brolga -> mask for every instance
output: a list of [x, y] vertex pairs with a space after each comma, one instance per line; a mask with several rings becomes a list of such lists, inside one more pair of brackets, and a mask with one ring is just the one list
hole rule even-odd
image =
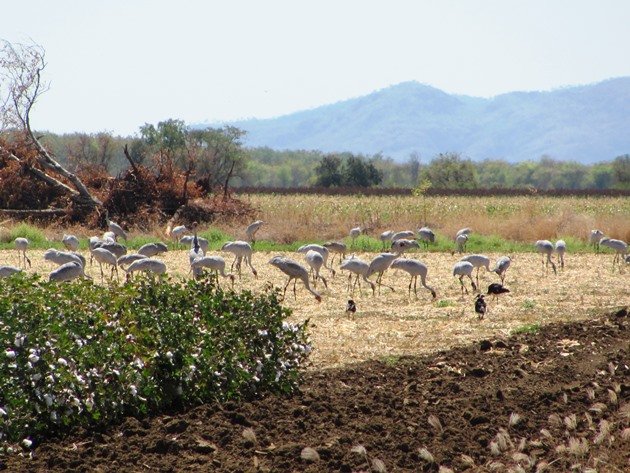
[[[343, 261], [340, 266], [340, 270], [346, 270], [350, 273], [348, 279], [348, 291], [354, 293], [354, 289], [357, 284], [362, 295], [361, 284], [359, 280], [360, 277], [370, 285], [374, 296], [375, 290], [375, 284], [367, 279], [367, 275], [369, 270], [369, 263], [366, 262], [356, 257], [352, 257]], [[354, 285], [352, 282], [353, 275], [356, 275]]]
[[351, 239], [351, 248], [353, 248], [354, 250], [356, 239], [359, 237], [361, 233], [361, 228], [362, 227], [358, 226], [353, 228], [349, 230], [349, 235]]
[[92, 250], [92, 256], [99, 264], [101, 276], [101, 281], [105, 280], [104, 279], [103, 264], [111, 266], [110, 280], [113, 279], [114, 271], [116, 274], [116, 278], [119, 279], [118, 271], [117, 256], [110, 251], [102, 247]]
[[324, 247], [328, 249], [329, 252], [333, 254], [330, 263], [332, 268], [334, 260], [335, 255], [339, 255], [339, 263], [345, 258], [347, 247], [345, 243], [337, 241], [330, 241], [323, 244]]
[[29, 245], [28, 239], [23, 237], [19, 237], [14, 240], [15, 247], [18, 253], [18, 257], [20, 265], [26, 268], [27, 262], [30, 269], [31, 263], [30, 259], [26, 256], [26, 251]]
[[166, 270], [166, 264], [160, 260], [152, 258], [143, 258], [135, 261], [129, 265], [125, 271], [127, 274], [127, 280], [129, 280], [134, 272], [144, 272], [151, 275], [153, 278], [157, 275], [165, 274]]
[[251, 246], [248, 242], [242, 241], [232, 241], [224, 244], [221, 249], [223, 251], [234, 253], [235, 258], [231, 266], [231, 272], [235, 265], [240, 279], [241, 273], [241, 265], [243, 260], [250, 268], [254, 276], [257, 277], [257, 271], [253, 266], [251, 260], [253, 251]]
[[14, 274], [21, 273], [23, 269], [14, 266], [6, 265], [4, 266], [0, 266], [0, 278], [6, 278], [11, 276]]
[[318, 252], [314, 250], [309, 250], [305, 256], [306, 261], [312, 270], [313, 274], [313, 282], [315, 289], [317, 286], [317, 279], [321, 279], [327, 289], [327, 282], [324, 277], [320, 275], [320, 271], [324, 263], [324, 259], [322, 255]]
[[157, 242], [153, 243], [148, 243], [140, 247], [136, 253], [149, 257], [155, 256], [168, 251], [167, 245], [161, 242]]
[[538, 240], [535, 244], [537, 251], [542, 254], [542, 266], [548, 271], [549, 264], [551, 264], [554, 274], [557, 274], [556, 266], [552, 260], [552, 255], [554, 251], [554, 245], [550, 241], [546, 240]]
[[600, 230], [598, 229], [594, 229], [590, 231], [589, 239], [590, 243], [593, 247], [593, 249], [597, 252], [599, 252], [600, 246], [600, 240], [604, 237], [604, 233]]
[[413, 259], [401, 258], [402, 259], [397, 259], [392, 262], [390, 267], [393, 269], [399, 269], [408, 273], [411, 277], [409, 284], [409, 296], [411, 292], [412, 283], [413, 283], [413, 287], [416, 298], [417, 298], [417, 280], [419, 275], [420, 277], [422, 286], [431, 292], [433, 299], [437, 297], [434, 288], [427, 285], [426, 281], [428, 270], [427, 266], [421, 261]]
[[613, 270], [616, 263], [622, 264], [621, 263], [625, 256], [628, 252], [628, 244], [621, 240], [605, 237], [600, 240], [600, 245], [607, 247], [615, 251], [615, 255], [613, 259]]
[[293, 289], [294, 293], [294, 298], [297, 299], [296, 290], [296, 282], [299, 278], [303, 283], [307, 290], [313, 294], [318, 302], [321, 302], [321, 296], [314, 290], [310, 287], [308, 270], [297, 262], [289, 258], [279, 256], [275, 256], [268, 262], [279, 269], [289, 277], [283, 291], [283, 297], [285, 296], [287, 287], [293, 279], [294, 281], [294, 285]]
[[333, 278], [336, 273], [331, 264], [329, 267], [328, 263], [329, 253], [330, 253], [328, 248], [324, 246], [316, 244], [306, 244], [308, 245], [303, 245], [297, 249], [297, 252], [305, 254], [312, 250], [316, 251], [322, 255], [324, 261], [323, 266], [328, 269], [331, 273]]
[[369, 265], [368, 271], [366, 277], [368, 278], [374, 274], [378, 274], [375, 282], [379, 289], [379, 295], [381, 286], [385, 286], [395, 292], [393, 287], [382, 283], [382, 278], [384, 273], [391, 265], [394, 260], [400, 256], [398, 254], [390, 253], [382, 253], [373, 258]]
[[511, 263], [512, 259], [508, 256], [503, 256], [496, 261], [494, 269], [492, 271], [499, 275], [502, 285], [505, 279], [506, 273]]
[[71, 281], [80, 277], [91, 278], [84, 273], [84, 268], [79, 262], [73, 261], [63, 264], [49, 274], [49, 281], [61, 282], [66, 281]]
[[454, 264], [453, 271], [453, 276], [458, 276], [461, 285], [462, 297], [464, 294], [464, 290], [468, 295], [468, 291], [463, 282], [463, 277], [469, 277], [473, 291], [477, 290], [475, 283], [472, 278], [472, 272], [474, 268], [473, 264], [467, 261], [460, 261]]
[[255, 244], [256, 240], [256, 234], [264, 223], [262, 220], [257, 220], [252, 223], [248, 225], [245, 231], [247, 239], [247, 240], [251, 242], [252, 248]]
[[426, 227], [422, 227], [417, 230], [417, 234], [418, 238], [423, 244], [426, 250], [430, 244], [435, 242], [435, 234], [430, 228]]
[[233, 274], [225, 272], [226, 263], [223, 257], [214, 255], [216, 256], [204, 256], [196, 258], [191, 264], [191, 271], [195, 277], [199, 277], [202, 273], [203, 269], [207, 269], [216, 274], [218, 283], [218, 275], [230, 279], [233, 288], [235, 278]]
[[64, 234], [62, 238], [62, 243], [67, 250], [75, 252], [79, 249], [79, 245], [80, 243], [78, 238], [74, 235], [68, 234]]
[[399, 255], [400, 255], [409, 250], [413, 248], [419, 248], [419, 244], [414, 238], [413, 240], [401, 238], [396, 240], [392, 241], [391, 246], [391, 251]]
[[382, 243], [382, 250], [384, 251], [391, 245], [392, 237], [395, 233], [391, 230], [387, 230], [387, 231], [382, 232], [379, 237]]
[[490, 266], [490, 260], [487, 256], [479, 254], [471, 254], [473, 255], [468, 255], [461, 258], [460, 261], [468, 261], [473, 265], [476, 270], [476, 275], [475, 280], [476, 278], [477, 287], [479, 287], [479, 272], [480, 268], [485, 267], [486, 271], [490, 271], [489, 264]]
[[555, 251], [558, 255], [558, 259], [561, 269], [564, 269], [564, 256], [566, 252], [566, 242], [563, 240], [557, 240], [555, 244]]

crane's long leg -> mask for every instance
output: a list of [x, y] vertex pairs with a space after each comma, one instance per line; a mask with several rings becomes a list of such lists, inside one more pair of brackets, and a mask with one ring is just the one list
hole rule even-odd
[[471, 280], [471, 284], [473, 291], [473, 292], [477, 291], [477, 287], [474, 282], [471, 276], [469, 274], [470, 282]]
[[286, 294], [286, 290], [291, 281], [292, 277], [289, 277], [289, 278], [285, 286], [284, 287], [283, 294], [283, 298], [284, 298]]
[[465, 291], [467, 295], [468, 292], [464, 285], [463, 280], [463, 275], [460, 275], [459, 277], [459, 281], [460, 281], [462, 297], [463, 297]]
[[294, 285], [293, 289], [294, 295], [294, 299], [297, 300], [296, 289], [297, 278], [294, 278]]

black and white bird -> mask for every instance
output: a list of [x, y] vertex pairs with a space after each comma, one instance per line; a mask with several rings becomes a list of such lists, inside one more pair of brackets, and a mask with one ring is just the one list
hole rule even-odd
[[493, 295], [495, 299], [497, 299], [499, 294], [508, 293], [511, 291], [499, 283], [493, 283], [488, 286], [487, 296], [488, 295]]
[[477, 313], [480, 320], [483, 319], [487, 311], [487, 308], [486, 303], [482, 294], [478, 294], [476, 297], [475, 302], [475, 312]]
[[346, 306], [346, 313], [351, 314], [353, 317], [356, 312], [357, 308], [355, 302], [351, 299], [349, 299]]

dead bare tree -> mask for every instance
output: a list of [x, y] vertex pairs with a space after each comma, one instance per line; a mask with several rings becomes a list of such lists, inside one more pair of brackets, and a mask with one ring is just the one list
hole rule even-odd
[[[0, 143], [0, 157], [20, 163], [22, 169], [29, 173], [34, 178], [42, 181], [69, 196], [75, 210], [84, 215], [102, 207], [102, 202], [92, 195], [80, 179], [61, 165], [42, 144], [31, 128], [31, 112], [38, 99], [49, 87], [48, 83], [43, 82], [41, 74], [46, 65], [44, 48], [36, 44], [21, 44], [0, 40], [0, 132], [14, 132], [21, 133], [36, 151], [36, 159], [28, 159], [15, 153], [10, 147]], [[34, 209], [29, 213], [34, 214], [41, 213], [43, 209]]]

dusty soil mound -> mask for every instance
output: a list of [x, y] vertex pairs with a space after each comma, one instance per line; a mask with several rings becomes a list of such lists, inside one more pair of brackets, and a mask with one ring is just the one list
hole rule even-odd
[[404, 357], [383, 362], [371, 361], [345, 368], [308, 372], [300, 392], [289, 398], [268, 397], [250, 402], [206, 405], [184, 412], [141, 420], [131, 419], [105, 432], [83, 432], [62, 440], [53, 440], [36, 448], [32, 459], [14, 456], [5, 460], [9, 471], [279, 471], [319, 472], [416, 471], [472, 471], [570, 471], [584, 471], [588, 466], [602, 472], [630, 471], [630, 321], [627, 310], [591, 321], [544, 326], [538, 334], [521, 334], [505, 339], [497, 338], [419, 358]]

